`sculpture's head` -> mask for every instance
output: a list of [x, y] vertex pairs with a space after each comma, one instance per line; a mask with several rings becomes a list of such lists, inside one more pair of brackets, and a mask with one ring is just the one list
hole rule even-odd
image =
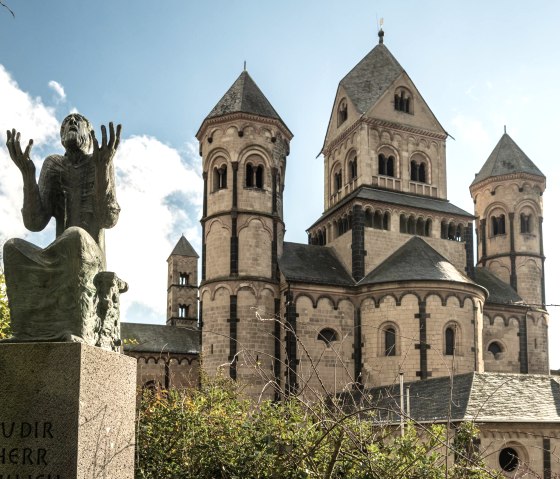
[[60, 132], [62, 145], [68, 150], [72, 151], [80, 150], [87, 154], [90, 150], [92, 145], [92, 140], [91, 136], [92, 126], [88, 119], [77, 113], [72, 113], [65, 118], [62, 123]]

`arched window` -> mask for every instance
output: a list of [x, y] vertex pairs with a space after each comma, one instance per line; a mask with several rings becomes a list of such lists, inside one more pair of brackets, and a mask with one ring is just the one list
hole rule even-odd
[[388, 326], [384, 331], [384, 346], [385, 356], [396, 356], [396, 331], [394, 327]]
[[488, 351], [493, 355], [495, 359], [499, 359], [498, 355], [503, 352], [502, 346], [497, 342], [496, 341], [492, 342], [488, 345]]
[[262, 165], [257, 165], [257, 166], [250, 164], [252, 163], [247, 163], [246, 168], [246, 176], [245, 187], [252, 187], [262, 189], [263, 187], [263, 177], [264, 169]]
[[520, 218], [520, 232], [523, 233], [531, 233], [532, 231], [532, 216], [531, 214], [527, 214], [521, 213]]
[[180, 273], [179, 276], [179, 285], [183, 286], [188, 285], [189, 279], [189, 275], [186, 273]]
[[348, 117], [347, 104], [346, 99], [344, 98], [340, 101], [338, 109], [338, 116], [337, 114], [338, 121], [337, 126], [339, 126], [346, 121]]
[[341, 190], [342, 188], [342, 172], [339, 168], [334, 174], [333, 181], [334, 191], [337, 192]]
[[411, 180], [416, 182], [427, 183], [427, 165], [424, 161], [420, 161], [412, 160], [410, 164], [410, 176]]
[[441, 232], [440, 237], [443, 239], [448, 239], [448, 225], [447, 221], [443, 220], [441, 223]]
[[431, 236], [432, 222], [432, 220], [428, 218], [426, 221], [425, 225], [424, 236], [429, 237]]
[[499, 216], [498, 217], [494, 216], [491, 217], [491, 236], [505, 235], [506, 233], [505, 220], [505, 215], [503, 214]]
[[373, 228], [374, 226], [374, 213], [372, 210], [368, 209], [365, 212], [365, 226], [368, 227]]
[[407, 219], [405, 215], [401, 213], [400, 218], [400, 233], [407, 233]]
[[394, 110], [399, 111], [412, 114], [412, 99], [410, 94], [405, 88], [400, 88], [395, 92], [393, 101], [394, 103]]
[[448, 326], [445, 331], [445, 355], [449, 355], [453, 356], [455, 352], [455, 328], [452, 326]]
[[218, 190], [227, 188], [227, 166], [223, 164], [222, 166], [214, 168], [214, 191], [218, 191]]
[[380, 211], [375, 211], [373, 221], [373, 227], [377, 229], [382, 229], [382, 216]]
[[499, 464], [502, 469], [507, 472], [512, 472], [516, 470], [519, 466], [520, 460], [518, 452], [514, 448], [510, 447], [506, 447], [500, 451], [499, 458]]
[[357, 179], [358, 174], [357, 173], [357, 158], [355, 155], [351, 161], [350, 159], [349, 166], [349, 172], [348, 170], [350, 180], [353, 180]]
[[384, 230], [389, 230], [390, 228], [390, 216], [388, 212], [384, 212], [386, 213], [383, 216], [383, 222], [382, 226]]
[[381, 175], [393, 177], [396, 175], [394, 173], [395, 159], [393, 155], [386, 156], [383, 154], [378, 154], [378, 174]]
[[322, 341], [326, 344], [325, 345], [329, 346], [334, 342], [338, 340], [338, 336], [335, 330], [334, 330], [330, 328], [323, 328], [319, 333], [317, 339]]

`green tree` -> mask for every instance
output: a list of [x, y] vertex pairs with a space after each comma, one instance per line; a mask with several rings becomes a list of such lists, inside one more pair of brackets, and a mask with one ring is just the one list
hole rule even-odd
[[8, 306], [8, 302], [6, 292], [5, 277], [3, 273], [0, 273], [0, 339], [4, 339], [10, 336], [10, 314]]
[[445, 426], [424, 427], [410, 424], [404, 436], [398, 435], [398, 429], [381, 425], [373, 411], [346, 412], [335, 401], [307, 403], [295, 397], [276, 403], [266, 401], [256, 404], [243, 399], [238, 384], [222, 378], [216, 380], [204, 380], [200, 390], [151, 392], [144, 394], [138, 412], [136, 479], [197, 479], [272, 478], [301, 479], [305, 478], [400, 479], [488, 479], [502, 476], [485, 470], [475, 450], [469, 447], [476, 432], [469, 424], [455, 433], [460, 447], [450, 452], [457, 458], [454, 466], [446, 471], [445, 448]]

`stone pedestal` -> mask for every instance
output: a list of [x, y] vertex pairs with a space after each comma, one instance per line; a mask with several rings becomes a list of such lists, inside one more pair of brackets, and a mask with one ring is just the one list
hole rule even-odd
[[133, 358], [79, 343], [21, 343], [17, 344], [0, 344], [0, 479], [118, 479], [133, 479], [134, 473], [136, 363]]

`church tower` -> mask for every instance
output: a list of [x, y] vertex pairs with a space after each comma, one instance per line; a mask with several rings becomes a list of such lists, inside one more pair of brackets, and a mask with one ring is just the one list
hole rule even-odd
[[167, 324], [175, 326], [188, 326], [196, 329], [198, 317], [198, 255], [194, 249], [183, 235], [177, 243], [168, 259], [167, 316]]
[[548, 373], [548, 316], [545, 305], [543, 230], [543, 205], [542, 196], [546, 186], [546, 177], [506, 132], [505, 132], [470, 186], [470, 192], [475, 206], [477, 241], [477, 280], [483, 280], [487, 270], [511, 288], [516, 295], [510, 295], [509, 303], [523, 310], [522, 314], [504, 313], [504, 306], [495, 312], [494, 298], [491, 294], [485, 307], [484, 324], [484, 349], [487, 356], [485, 362], [487, 370], [508, 371], [527, 373]]
[[232, 378], [241, 380], [251, 386], [260, 387], [269, 379], [273, 382], [279, 382], [280, 331], [278, 322], [273, 320], [280, 316], [280, 303], [278, 258], [281, 254], [285, 229], [283, 218], [283, 194], [286, 159], [292, 134], [275, 110], [247, 72], [243, 71], [227, 92], [204, 120], [196, 136], [199, 141], [203, 167], [204, 193], [202, 222], [202, 277], [200, 289], [200, 315], [202, 327], [203, 366], [208, 373], [213, 374], [220, 368]]

